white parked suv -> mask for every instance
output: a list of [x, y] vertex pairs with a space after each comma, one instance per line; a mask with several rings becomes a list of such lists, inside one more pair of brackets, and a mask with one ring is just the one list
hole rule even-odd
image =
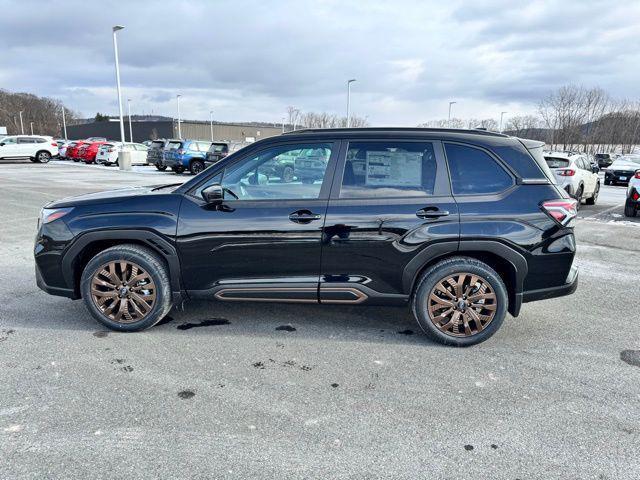
[[46, 163], [53, 157], [58, 155], [58, 146], [51, 136], [29, 135], [13, 135], [0, 138], [0, 159], [28, 158], [34, 162]]
[[626, 196], [625, 207], [624, 213], [626, 217], [636, 217], [640, 208], [640, 156], [635, 155], [629, 156], [621, 157], [626, 160], [631, 167], [635, 164], [637, 167], [634, 173], [629, 180]]
[[124, 148], [122, 142], [111, 142], [103, 144], [99, 147], [96, 157], [96, 163], [107, 165], [117, 164], [118, 160], [118, 154], [121, 149], [131, 152], [131, 165], [146, 165], [146, 163], [148, 148], [146, 145], [138, 143], [124, 143]]
[[563, 152], [545, 152], [545, 159], [549, 167], [554, 174], [558, 184], [562, 188], [574, 198], [578, 200], [578, 206], [584, 199], [587, 204], [592, 205], [596, 203], [600, 189], [599, 170], [597, 166], [592, 166], [588, 159], [585, 155]]

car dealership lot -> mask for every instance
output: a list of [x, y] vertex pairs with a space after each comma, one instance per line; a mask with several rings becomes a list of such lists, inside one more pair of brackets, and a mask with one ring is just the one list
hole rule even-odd
[[573, 296], [525, 305], [519, 319], [507, 318], [502, 329], [485, 344], [462, 350], [432, 344], [420, 333], [407, 309], [189, 302], [161, 325], [139, 334], [108, 333], [88, 315], [82, 303], [46, 295], [35, 286], [32, 250], [39, 208], [50, 199], [104, 189], [185, 181], [190, 177], [157, 172], [153, 167], [137, 167], [135, 172], [58, 162], [38, 166], [27, 161], [0, 165], [0, 187], [3, 203], [0, 234], [0, 417], [0, 478], [43, 477], [300, 477], [323, 478], [359, 477], [510, 478], [635, 478], [640, 465], [637, 453], [640, 436], [640, 362], [639, 305], [640, 219], [623, 218], [624, 188], [603, 186], [597, 206], [582, 206], [576, 229], [581, 284]]

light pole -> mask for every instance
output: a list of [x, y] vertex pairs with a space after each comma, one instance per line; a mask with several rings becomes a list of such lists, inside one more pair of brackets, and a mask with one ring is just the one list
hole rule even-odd
[[499, 130], [501, 134], [503, 130], [503, 117], [505, 113], [509, 113], [505, 111], [503, 111], [502, 113], [501, 111], [500, 124], [500, 128]]
[[117, 41], [116, 32], [125, 28], [123, 27], [125, 26], [117, 25], [112, 27], [115, 63], [116, 79], [118, 100], [119, 112], [120, 126], [120, 130], [121, 142], [125, 143], [124, 123], [123, 116], [123, 110], [121, 94], [120, 74]]
[[352, 83], [356, 81], [356, 79], [349, 79], [347, 82], [347, 116], [346, 127], [349, 128], [350, 126], [350, 97], [351, 83]]
[[65, 110], [63, 105], [61, 109], [62, 111], [62, 116], [63, 124], [64, 136], [65, 140], [68, 140], [67, 135], [66, 123], [65, 114]]
[[285, 133], [285, 117], [282, 117], [282, 133]]
[[178, 134], [178, 138], [182, 140], [181, 129], [181, 125], [180, 106], [180, 99], [181, 95], [179, 93], [177, 96], [176, 94], [177, 106], [177, 114]]
[[450, 126], [451, 117], [451, 113], [452, 105], [458, 103], [455, 101], [451, 101], [449, 102], [448, 115], [448, 120], [447, 125]]
[[30, 122], [30, 127], [31, 135], [34, 135], [33, 128], [33, 123], [35, 122]]
[[132, 130], [131, 115], [131, 99], [127, 99], [128, 115], [129, 126], [130, 140], [132, 144], [133, 142]]
[[24, 128], [22, 115], [23, 111], [19, 111], [20, 124], [21, 128], [21, 134], [24, 135]]
[[211, 109], [209, 113], [210, 115], [210, 131], [211, 139], [212, 143], [214, 141], [213, 124], [213, 119], [212, 114], [213, 116], [213, 112]]

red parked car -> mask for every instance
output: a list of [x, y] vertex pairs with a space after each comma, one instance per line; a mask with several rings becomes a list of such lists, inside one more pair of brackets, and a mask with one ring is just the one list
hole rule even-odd
[[74, 162], [78, 162], [80, 159], [78, 155], [80, 149], [82, 145], [86, 143], [87, 142], [83, 140], [79, 140], [75, 142], [74, 142], [68, 146], [66, 154], [66, 158], [73, 160]]
[[100, 146], [106, 143], [106, 141], [94, 141], [96, 142], [86, 143], [80, 148], [79, 152], [79, 156], [83, 162], [87, 163], [87, 164], [91, 163], [95, 163], [97, 153]]

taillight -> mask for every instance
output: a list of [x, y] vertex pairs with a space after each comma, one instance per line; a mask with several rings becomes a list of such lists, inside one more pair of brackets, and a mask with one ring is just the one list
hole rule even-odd
[[640, 198], [640, 194], [636, 191], [634, 191], [632, 195], [632, 199], [635, 201], [638, 201]]
[[577, 215], [577, 200], [573, 199], [561, 199], [557, 200], [551, 200], [542, 202], [541, 207], [546, 213], [563, 226], [567, 226]]
[[563, 176], [574, 176], [576, 172], [574, 172], [576, 171], [571, 169], [568, 169], [564, 170], [560, 170], [558, 171], [558, 175]]
[[56, 147], [58, 147], [58, 144], [56, 142], [52, 142], [51, 145], [51, 146]]

